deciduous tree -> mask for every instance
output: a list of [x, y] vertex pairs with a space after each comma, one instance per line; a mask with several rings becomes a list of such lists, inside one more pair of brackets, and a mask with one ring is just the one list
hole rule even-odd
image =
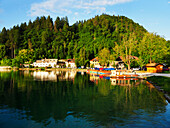
[[130, 68], [130, 66], [133, 59], [132, 60], [132, 55], [133, 51], [137, 50], [136, 49], [137, 43], [137, 41], [135, 33], [130, 33], [130, 35], [124, 35], [121, 43], [120, 44], [116, 44], [114, 48], [112, 49], [117, 53], [115, 54], [119, 54], [122, 58], [124, 62], [128, 67], [128, 71]]
[[99, 58], [99, 60], [100, 64], [104, 67], [105, 65], [106, 67], [108, 63], [109, 65], [110, 55], [110, 51], [106, 48], [102, 49], [99, 53], [99, 57], [98, 55]]

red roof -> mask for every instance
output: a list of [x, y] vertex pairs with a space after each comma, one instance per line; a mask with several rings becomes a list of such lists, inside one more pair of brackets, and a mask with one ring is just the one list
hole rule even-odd
[[99, 61], [98, 57], [94, 58], [91, 60], [89, 61]]
[[67, 62], [74, 63], [75, 63], [75, 59], [67, 59]]

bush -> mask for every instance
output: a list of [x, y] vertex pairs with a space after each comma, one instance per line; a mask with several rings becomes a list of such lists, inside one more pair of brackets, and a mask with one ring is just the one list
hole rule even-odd
[[33, 68], [33, 66], [31, 65], [29, 65], [29, 68]]
[[170, 71], [163, 71], [163, 73], [170, 73]]
[[40, 67], [41, 70], [45, 70], [45, 67]]
[[3, 66], [11, 66], [12, 62], [11, 63], [11, 59], [3, 59], [0, 61], [0, 65]]
[[15, 57], [17, 58], [12, 59], [12, 65], [10, 66], [15, 67], [13, 66], [17, 67], [21, 67], [22, 66], [19, 60], [19, 58]]
[[94, 64], [93, 64], [89, 66], [92, 68], [94, 68]]

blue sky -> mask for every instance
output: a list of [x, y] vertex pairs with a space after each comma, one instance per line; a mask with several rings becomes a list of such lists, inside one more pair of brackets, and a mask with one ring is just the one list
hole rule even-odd
[[28, 22], [31, 18], [32, 21], [36, 19], [37, 16], [41, 16], [45, 15], [46, 16], [50, 15], [53, 19], [53, 22], [57, 16], [62, 17], [68, 16], [69, 22], [71, 24], [75, 23], [76, 21], [81, 20], [92, 18], [96, 15], [101, 15], [102, 13], [106, 13], [112, 15], [122, 15], [126, 16], [131, 19], [143, 26], [150, 32], [154, 32], [160, 35], [166, 39], [166, 40], [170, 40], [170, 0], [0, 0], [0, 31], [4, 26], [8, 29], [13, 27], [15, 25], [20, 24], [24, 22]]

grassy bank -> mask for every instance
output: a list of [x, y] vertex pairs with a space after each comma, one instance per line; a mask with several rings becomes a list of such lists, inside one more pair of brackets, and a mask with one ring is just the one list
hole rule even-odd
[[162, 88], [160, 89], [162, 89], [168, 93], [169, 96], [170, 94], [170, 78], [168, 77], [157, 76], [154, 76], [146, 78], [150, 81], [151, 81], [156, 85], [160, 87]]

